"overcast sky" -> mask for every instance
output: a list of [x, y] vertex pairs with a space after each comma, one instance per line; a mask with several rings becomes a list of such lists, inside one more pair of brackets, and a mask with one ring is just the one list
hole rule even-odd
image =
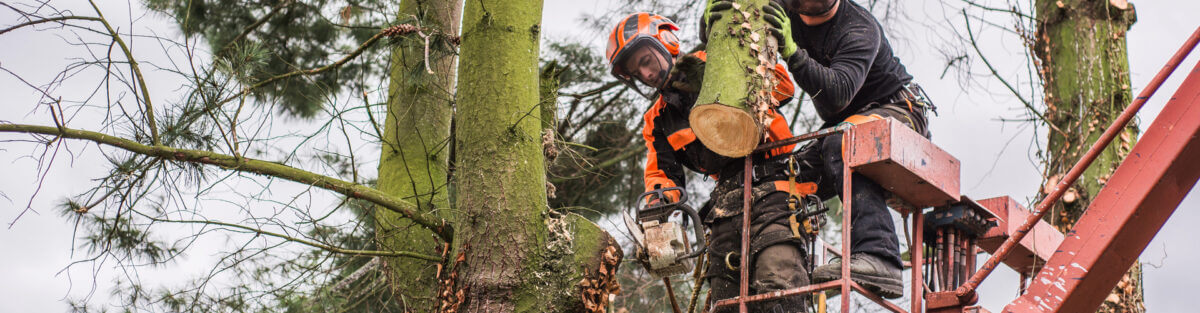
[[[965, 93], [958, 74], [943, 75], [946, 30], [962, 20], [955, 9], [945, 9], [941, 0], [906, 1], [904, 11], [906, 17], [890, 27], [897, 29], [891, 40], [898, 56], [940, 107], [940, 115], [931, 121], [934, 142], [961, 160], [963, 193], [977, 199], [1003, 195], [1025, 200], [1033, 195], [1041, 181], [1033, 147], [1045, 132], [1035, 132], [1028, 124], [999, 122], [1000, 118], [1016, 118], [1022, 113], [1021, 104], [997, 82], [986, 77], [976, 77], [988, 92], [972, 89]], [[60, 272], [70, 261], [71, 226], [49, 208], [62, 197], [79, 192], [104, 171], [102, 162], [78, 160], [71, 166], [60, 165], [50, 172], [33, 206], [41, 212], [25, 215], [13, 228], [6, 227], [26, 205], [35, 189], [28, 182], [37, 175], [35, 162], [25, 157], [31, 152], [27, 146], [16, 149], [0, 146], [0, 163], [8, 178], [0, 182], [0, 191], [9, 198], [0, 199], [0, 252], [0, 312], [64, 311], [63, 297], [85, 295], [91, 287], [87, 268], [76, 272], [72, 278]], [[1193, 192], [1142, 255], [1141, 261], [1153, 265], [1145, 267], [1147, 308], [1157, 312], [1187, 312], [1195, 309], [1187, 302], [1200, 275], [1200, 256], [1194, 224], [1200, 220], [1200, 198]], [[1134, 93], [1139, 91], [1200, 23], [1193, 14], [1200, 11], [1200, 1], [1137, 1], [1139, 20], [1128, 35]], [[54, 68], [69, 57], [58, 38], [47, 38], [26, 30], [1, 35], [0, 65], [43, 84], [51, 78], [38, 73], [39, 68]], [[579, 31], [578, 18], [585, 13], [612, 9], [617, 1], [548, 0], [545, 7], [544, 34], [557, 38], [580, 38], [603, 50], [603, 34]], [[1008, 77], [1015, 78], [1026, 70], [1021, 56], [1025, 49], [1019, 42], [994, 28], [977, 33], [990, 60]], [[11, 76], [0, 72], [0, 93], [6, 94], [0, 120], [47, 125], [43, 116], [33, 114], [34, 95]], [[982, 304], [995, 313], [1016, 296], [1016, 273], [1002, 269], [981, 287]], [[1138, 116], [1144, 125], [1150, 124], [1183, 77], [1176, 74]], [[117, 1], [105, 2], [106, 16], [128, 26], [130, 14], [140, 17], [139, 8], [127, 9]], [[135, 29], [164, 33], [175, 26], [151, 16], [138, 19]], [[0, 26], [13, 25], [17, 17], [5, 9], [0, 15]], [[1193, 55], [1181, 67], [1183, 73], [1192, 68], [1200, 56]], [[151, 82], [165, 85], [151, 90], [172, 90], [168, 82]], [[982, 63], [975, 65], [974, 72], [983, 72]], [[98, 293], [106, 294], [103, 278]], [[1012, 24], [998, 15], [1002, 25]], [[957, 1], [943, 0], [953, 6]], [[5, 134], [2, 139], [15, 138]]]

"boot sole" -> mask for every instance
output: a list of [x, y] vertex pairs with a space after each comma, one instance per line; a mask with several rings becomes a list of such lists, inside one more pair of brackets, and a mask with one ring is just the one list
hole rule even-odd
[[[859, 284], [869, 291], [887, 299], [896, 299], [903, 296], [903, 285], [902, 280], [882, 277], [851, 273], [851, 280]], [[836, 280], [841, 278], [840, 272], [835, 275], [830, 275], [825, 273], [815, 272], [812, 280], [817, 283], [826, 282]]]

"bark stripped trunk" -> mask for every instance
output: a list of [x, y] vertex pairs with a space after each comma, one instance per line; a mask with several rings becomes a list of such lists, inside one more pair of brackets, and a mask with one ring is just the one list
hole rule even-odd
[[709, 27], [708, 56], [701, 92], [689, 117], [690, 124], [696, 136], [708, 148], [719, 154], [730, 157], [741, 157], [749, 154], [758, 143], [763, 135], [762, 128], [769, 123], [767, 112], [773, 101], [770, 91], [775, 82], [773, 71], [777, 54], [775, 40], [766, 29], [768, 25], [762, 18], [764, 13], [761, 9], [770, 0], [736, 0], [733, 8], [723, 13], [724, 17]]
[[458, 269], [458, 290], [463, 296], [461, 309], [467, 312], [519, 312], [602, 311], [608, 294], [616, 284], [612, 277], [621, 253], [613, 239], [595, 225], [575, 215], [561, 215], [547, 209], [539, 95], [538, 52], [542, 0], [473, 0], [466, 3], [459, 71], [462, 86], [457, 93], [455, 199], [458, 215], [455, 219], [455, 250], [464, 256]]
[[[1126, 32], [1136, 20], [1132, 5], [1123, 0], [1037, 0], [1038, 31], [1033, 49], [1040, 63], [1040, 73], [1044, 81], [1046, 108], [1045, 116], [1052, 127], [1045, 156], [1048, 162], [1044, 174], [1047, 179], [1046, 186], [1053, 186], [1097, 139], [1104, 130], [1132, 100], [1126, 42]], [[1070, 229], [1133, 146], [1139, 132], [1137, 125], [1130, 125], [1113, 144], [1108, 147], [1055, 207], [1046, 215], [1046, 219], [1063, 231]], [[1104, 312], [1144, 312], [1140, 264], [1135, 264], [1120, 282], [1098, 311]]]
[[[450, 135], [456, 56], [445, 48], [428, 47], [428, 67], [433, 73], [426, 72], [426, 47], [423, 39], [413, 34], [403, 38], [392, 39], [399, 43], [392, 49], [388, 103], [379, 170], [378, 188], [386, 193], [404, 198], [416, 204], [419, 211], [450, 219], [447, 183], [449, 152], [446, 143]], [[404, 258], [387, 258], [385, 269], [391, 289], [403, 306], [414, 312], [432, 312], [436, 310], [437, 262]], [[431, 255], [439, 255], [443, 244], [431, 231], [415, 225], [409, 220], [388, 210], [376, 209], [377, 240], [382, 250], [405, 250]], [[423, 32], [456, 35], [461, 15], [461, 1], [402, 1], [397, 20], [404, 23], [415, 17], [424, 28]], [[431, 213], [434, 208], [444, 209]], [[431, 45], [442, 44], [434, 40]]]

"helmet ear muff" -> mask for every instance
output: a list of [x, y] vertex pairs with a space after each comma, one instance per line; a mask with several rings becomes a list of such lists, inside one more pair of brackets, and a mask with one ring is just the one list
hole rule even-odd
[[674, 33], [669, 29], [664, 28], [659, 30], [658, 37], [660, 41], [669, 53], [668, 59], [672, 59], [680, 53], [680, 43], [678, 39]]

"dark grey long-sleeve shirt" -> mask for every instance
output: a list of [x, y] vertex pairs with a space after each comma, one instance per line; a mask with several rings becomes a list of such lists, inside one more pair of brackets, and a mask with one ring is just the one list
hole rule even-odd
[[913, 78], [894, 55], [879, 23], [866, 9], [850, 0], [841, 0], [840, 8], [831, 20], [816, 26], [806, 26], [796, 14], [788, 13], [792, 26], [792, 34], [799, 49], [804, 51], [796, 54], [788, 60], [789, 68], [799, 87], [812, 97], [817, 112], [827, 126], [838, 123], [857, 112], [872, 102], [880, 102], [893, 95]]

